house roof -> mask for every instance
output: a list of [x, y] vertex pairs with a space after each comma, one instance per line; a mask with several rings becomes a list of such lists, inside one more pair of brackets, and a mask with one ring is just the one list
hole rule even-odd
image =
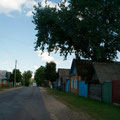
[[101, 63], [93, 62], [93, 66], [95, 70], [97, 77], [100, 83], [106, 82], [114, 80], [120, 80], [120, 62], [110, 63]]
[[65, 77], [65, 79], [69, 77], [70, 69], [58, 69], [59, 77], [64, 79]]
[[120, 62], [106, 63], [94, 62], [86, 60], [74, 59], [73, 58], [72, 67], [71, 65], [70, 75], [72, 75], [72, 72], [74, 68], [74, 66], [76, 67], [77, 75], [83, 77], [87, 78], [85, 80], [88, 82], [92, 82], [92, 78], [94, 74], [93, 73], [95, 72], [97, 76], [95, 77], [96, 81], [97, 79], [100, 83], [107, 82], [114, 80], [120, 80]]
[[0, 79], [7, 79], [6, 75], [7, 73], [8, 72], [4, 70], [0, 70]]
[[71, 73], [74, 66], [76, 67], [77, 75], [81, 76], [90, 77], [92, 73], [93, 69], [92, 62], [88, 60], [87, 60], [73, 59], [73, 62], [71, 67], [70, 74], [73, 74]]

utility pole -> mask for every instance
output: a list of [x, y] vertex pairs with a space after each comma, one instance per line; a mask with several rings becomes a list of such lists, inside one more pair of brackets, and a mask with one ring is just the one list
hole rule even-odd
[[17, 60], [15, 60], [15, 70], [14, 81], [14, 88], [16, 85], [16, 72], [17, 64]]

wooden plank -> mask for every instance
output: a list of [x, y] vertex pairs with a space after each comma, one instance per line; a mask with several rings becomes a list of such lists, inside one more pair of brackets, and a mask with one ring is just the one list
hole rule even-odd
[[88, 89], [88, 91], [89, 97], [94, 99], [102, 101], [101, 100], [102, 95], [101, 92], [101, 84], [89, 84]]

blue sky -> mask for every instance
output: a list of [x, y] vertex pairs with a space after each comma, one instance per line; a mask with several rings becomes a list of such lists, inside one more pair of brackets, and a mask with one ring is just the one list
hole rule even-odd
[[[39, 0], [6, 0], [7, 2], [5, 3], [4, 1], [0, 0], [0, 57], [0, 70], [5, 70], [12, 71], [14, 68], [15, 60], [18, 60], [17, 68], [21, 70], [23, 72], [27, 70], [31, 70], [34, 72], [39, 66], [44, 65], [45, 65], [45, 63], [51, 61], [49, 60], [54, 60], [57, 64], [57, 68], [70, 68], [72, 59], [73, 59], [73, 56], [69, 56], [68, 59], [69, 60], [63, 61], [63, 59], [64, 57], [59, 55], [59, 53], [57, 54], [52, 53], [49, 57], [46, 51], [42, 56], [40, 55], [41, 51], [36, 52], [35, 50], [34, 52], [34, 44], [36, 37], [35, 38], [36, 31], [34, 30], [35, 26], [34, 25], [31, 21], [32, 21], [32, 16], [31, 12], [33, 9], [33, 5], [37, 4], [38, 1], [41, 1]], [[56, 3], [60, 1], [61, 0], [51, 0], [50, 4], [54, 5]], [[43, 2], [45, 1], [43, 0], [42, 0]]]

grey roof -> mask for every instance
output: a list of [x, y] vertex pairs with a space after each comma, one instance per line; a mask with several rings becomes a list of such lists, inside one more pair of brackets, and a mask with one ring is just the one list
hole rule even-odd
[[60, 68], [58, 69], [59, 77], [65, 79], [69, 78], [70, 69], [64, 69]]
[[3, 70], [0, 70], [0, 79], [6, 79], [6, 75], [7, 71]]
[[96, 72], [96, 74], [100, 83], [107, 82], [109, 82], [113, 80], [120, 80], [120, 62], [110, 63], [101, 63], [93, 62], [93, 66]]

